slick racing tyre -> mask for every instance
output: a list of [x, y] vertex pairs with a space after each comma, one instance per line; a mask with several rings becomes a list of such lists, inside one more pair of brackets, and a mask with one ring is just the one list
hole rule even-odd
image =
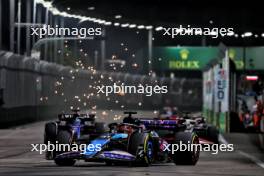
[[139, 133], [137, 132], [132, 134], [129, 140], [128, 148], [128, 152], [137, 157], [135, 165], [136, 164], [137, 164], [141, 166], [150, 166], [153, 161], [153, 142], [149, 134], [147, 133]]
[[[185, 151], [181, 151], [177, 150], [176, 153], [175, 151], [172, 157], [175, 164], [178, 165], [195, 165], [197, 162], [199, 158], [199, 155], [200, 151], [199, 146], [195, 147], [193, 145], [193, 150], [190, 150], [186, 149]], [[185, 146], [192, 144], [199, 144], [199, 140], [198, 136], [194, 133], [190, 132], [177, 132], [175, 135], [175, 141], [174, 143], [178, 145], [180, 148], [180, 143], [187, 145]]]
[[56, 123], [52, 122], [47, 123], [45, 124], [44, 139], [44, 143], [47, 144], [49, 140], [51, 143], [55, 143], [56, 139], [57, 131], [57, 127]]
[[219, 143], [218, 136], [219, 136], [219, 132], [215, 126], [209, 125], [206, 132], [207, 136], [208, 139], [213, 142], [217, 144]]
[[[72, 137], [71, 133], [65, 130], [61, 130], [58, 132], [57, 139], [58, 143], [61, 144], [67, 144], [71, 145], [72, 141]], [[55, 163], [59, 166], [71, 166], [75, 164], [76, 160], [73, 159], [69, 159], [55, 158]], [[66, 151], [56, 151], [57, 155], [65, 152], [68, 152], [68, 150]]]
[[[47, 146], [48, 143], [55, 144], [56, 140], [57, 130], [57, 124], [54, 122], [50, 122], [45, 124], [44, 137], [44, 144], [46, 144]], [[53, 151], [46, 151], [45, 157], [47, 160], [51, 160], [55, 158], [56, 153], [55, 151], [51, 152]]]

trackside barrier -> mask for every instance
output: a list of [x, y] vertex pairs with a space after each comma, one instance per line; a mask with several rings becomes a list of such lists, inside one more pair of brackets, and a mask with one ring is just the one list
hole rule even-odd
[[[157, 110], [166, 105], [176, 106], [180, 108], [184, 108], [188, 107], [194, 110], [200, 110], [202, 102], [202, 94], [201, 90], [202, 82], [198, 79], [183, 79], [177, 78], [173, 79], [169, 78], [153, 77], [120, 73], [99, 72], [99, 71], [94, 72], [86, 70], [77, 70], [68, 66], [64, 66], [11, 53], [11, 52], [0, 51], [0, 127], [6, 127], [10, 125], [14, 125], [27, 122], [46, 119], [54, 117], [63, 110], [67, 110], [72, 106], [82, 109], [100, 108], [111, 109], [148, 109]], [[148, 97], [143, 95], [133, 94], [118, 95], [112, 94], [107, 97], [103, 94], [97, 95], [96, 84], [113, 85], [114, 82], [122, 82], [128, 85], [137, 85], [140, 83], [143, 85], [166, 85], [168, 88], [168, 94], [158, 94]], [[1, 106], [1, 100], [3, 103]]]

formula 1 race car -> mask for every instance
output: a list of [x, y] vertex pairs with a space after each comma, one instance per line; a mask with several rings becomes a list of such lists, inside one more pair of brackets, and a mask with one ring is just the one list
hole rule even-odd
[[[44, 143], [46, 144], [51, 143], [49, 144], [63, 143], [67, 142], [68, 139], [71, 139], [71, 143], [86, 143], [94, 139], [102, 134], [108, 130], [107, 125], [104, 123], [95, 121], [95, 114], [81, 114], [80, 115], [79, 110], [71, 110], [74, 112], [71, 114], [59, 114], [58, 116], [58, 120], [53, 122], [49, 122], [45, 124], [44, 137]], [[62, 152], [55, 151], [47, 151], [46, 154], [46, 159], [51, 160], [55, 158], [55, 157]]]
[[191, 116], [187, 114], [186, 115], [182, 117], [185, 119], [185, 123], [187, 127], [186, 130], [195, 132], [199, 137], [199, 139], [200, 143], [209, 144], [218, 144], [219, 142], [219, 131], [216, 127], [212, 125], [207, 123], [205, 118], [201, 116]]
[[[163, 162], [174, 161], [175, 164], [190, 165], [195, 165], [199, 158], [199, 150], [189, 151], [177, 151], [173, 153], [164, 150], [165, 147], [169, 147], [169, 144], [177, 144], [181, 143], [186, 144], [198, 144], [199, 142], [198, 137], [193, 132], [184, 132], [182, 124], [172, 120], [162, 121], [154, 119], [141, 119], [133, 118], [132, 115], [136, 112], [124, 112], [129, 115], [123, 119], [123, 123], [113, 123], [109, 124], [110, 131], [96, 138], [86, 145], [100, 146], [100, 150], [89, 149], [87, 146], [84, 151], [69, 151], [61, 153], [54, 158], [56, 164], [62, 166], [69, 165], [73, 165], [77, 159], [81, 159], [86, 161], [99, 162], [104, 162], [108, 165], [119, 163], [129, 163], [142, 166], [148, 166], [155, 162]], [[160, 137], [158, 132], [154, 130], [164, 131], [162, 132], [163, 137]], [[70, 144], [71, 142], [71, 136], [70, 135], [66, 141]]]
[[219, 138], [219, 131], [216, 127], [212, 125], [207, 123], [205, 118], [201, 116], [197, 116], [189, 115], [192, 113], [188, 112], [182, 112], [180, 111], [176, 108], [165, 107], [160, 113], [158, 117], [160, 119], [164, 119], [177, 120], [181, 119], [185, 121], [183, 122], [186, 126], [186, 131], [188, 131], [195, 132], [199, 137], [200, 144], [201, 143], [206, 143], [208, 144], [219, 143], [218, 136]]

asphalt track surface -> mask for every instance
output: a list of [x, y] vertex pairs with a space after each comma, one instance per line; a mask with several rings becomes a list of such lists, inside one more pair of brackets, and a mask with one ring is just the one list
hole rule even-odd
[[[74, 167], [59, 167], [55, 165], [53, 161], [48, 161], [44, 159], [44, 156], [36, 152], [31, 152], [32, 148], [30, 144], [43, 143], [43, 132], [44, 122], [38, 122], [36, 123], [30, 124], [9, 129], [0, 130], [0, 175], [5, 175], [14, 176], [21, 175], [25, 176], [40, 175], [72, 175], [107, 176], [133, 176], [152, 175], [163, 176], [172, 175], [191, 176], [195, 175], [202, 176], [215, 176], [219, 175], [234, 176], [242, 175], [244, 176], [255, 175], [264, 176], [264, 166], [262, 166], [263, 153], [248, 143], [243, 134], [238, 134], [228, 135], [226, 139], [236, 142], [234, 152], [220, 152], [219, 154], [215, 155], [205, 152], [201, 153], [199, 162], [194, 166], [177, 166], [172, 163], [164, 164], [155, 164], [149, 167], [116, 166], [107, 166], [102, 163], [91, 163], [82, 161], [78, 161]], [[107, 112], [100, 115], [99, 120], [108, 122], [113, 120], [106, 115], [113, 116], [113, 112]], [[148, 116], [153, 116], [153, 112], [141, 112], [142, 115]]]

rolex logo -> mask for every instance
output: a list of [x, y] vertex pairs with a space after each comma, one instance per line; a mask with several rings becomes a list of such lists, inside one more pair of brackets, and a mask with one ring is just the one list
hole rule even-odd
[[189, 51], [186, 49], [184, 49], [180, 51], [180, 53], [181, 59], [185, 60], [188, 59]]
[[233, 60], [234, 58], [235, 60], [235, 54], [236, 54], [234, 49], [230, 49], [229, 48], [228, 53], [229, 58]]

